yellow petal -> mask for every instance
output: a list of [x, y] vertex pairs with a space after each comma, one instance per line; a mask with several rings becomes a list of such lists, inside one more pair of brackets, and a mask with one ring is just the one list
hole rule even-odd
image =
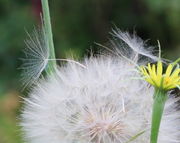
[[156, 72], [156, 68], [154, 64], [152, 66], [152, 70], [151, 74], [152, 72], [151, 76], [152, 74], [152, 79], [156, 82], [157, 77]]
[[171, 78], [179, 77], [180, 71], [180, 69], [177, 69], [172, 73]]
[[148, 63], [148, 69], [149, 73], [152, 73], [152, 71], [150, 63]]
[[143, 68], [143, 73], [145, 76], [149, 76], [149, 75], [146, 68]]
[[165, 76], [170, 76], [171, 72], [172, 72], [173, 66], [172, 64], [168, 64], [170, 65], [168, 66], [165, 74], [167, 75]]
[[145, 80], [150, 83], [152, 85], [157, 85], [151, 80], [153, 79], [149, 78]]
[[157, 75], [160, 76], [162, 75], [163, 70], [162, 66], [162, 62], [160, 60], [157, 65]]
[[178, 87], [175, 85], [169, 85], [171, 86], [164, 88], [167, 90], [168, 90]]

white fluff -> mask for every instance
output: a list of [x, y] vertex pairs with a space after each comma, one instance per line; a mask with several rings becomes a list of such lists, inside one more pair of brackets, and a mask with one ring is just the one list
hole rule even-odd
[[23, 88], [30, 86], [35, 82], [37, 81], [40, 76], [42, 72], [45, 68], [48, 62], [49, 54], [47, 38], [45, 34], [45, 32], [44, 28], [41, 29], [34, 29], [34, 30], [31, 36], [28, 32], [28, 38], [25, 42], [27, 46], [27, 47], [24, 51], [25, 57], [20, 59], [24, 62], [23, 63], [21, 67], [19, 68], [23, 70], [23, 71], [21, 75], [22, 76], [21, 80], [23, 84]]
[[[123, 53], [126, 58], [123, 57], [122, 52], [118, 49], [121, 56], [103, 56], [93, 57], [84, 60], [83, 64], [85, 67], [80, 66], [74, 62], [69, 62], [66, 66], [58, 68], [54, 75], [41, 80], [39, 82], [33, 89], [28, 98], [25, 99], [25, 104], [22, 113], [22, 120], [21, 125], [24, 132], [24, 138], [29, 143], [126, 143], [139, 133], [146, 131], [131, 142], [136, 143], [148, 143], [150, 134], [151, 111], [153, 99], [152, 98], [153, 92], [153, 87], [149, 87], [144, 81], [138, 80], [134, 80], [134, 78], [139, 76], [136, 70], [140, 55], [143, 55], [155, 60], [157, 58], [143, 48], [141, 43], [136, 42], [135, 46], [133, 39], [129, 37], [127, 33], [116, 33], [116, 36], [123, 40], [130, 48], [125, 50], [130, 52]], [[162, 123], [160, 129], [160, 134], [158, 143], [179, 143], [180, 127], [179, 128], [180, 120], [179, 118], [180, 112], [175, 110], [175, 105], [176, 99], [171, 98], [166, 105]], [[135, 58], [136, 59], [133, 65], [131, 61]]]

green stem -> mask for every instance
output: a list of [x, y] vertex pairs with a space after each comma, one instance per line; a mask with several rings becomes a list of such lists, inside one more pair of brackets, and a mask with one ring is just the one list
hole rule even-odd
[[[48, 42], [49, 54], [49, 58], [53, 59], [55, 59], [55, 53], [54, 48], [53, 37], [51, 25], [51, 22], [49, 9], [48, 0], [41, 0], [43, 13], [43, 20], [44, 20], [43, 22], [45, 30], [45, 33], [47, 37]], [[53, 73], [53, 72], [55, 69], [56, 65], [56, 61], [54, 60], [53, 61], [49, 61], [46, 69], [46, 72], [49, 74]]]
[[153, 105], [152, 118], [151, 131], [151, 135], [150, 140], [151, 138], [151, 143], [157, 143], [159, 130], [160, 126], [161, 120], [163, 113], [164, 108], [166, 100], [167, 100], [167, 92], [163, 90], [159, 89], [156, 89], [154, 95], [154, 101]]

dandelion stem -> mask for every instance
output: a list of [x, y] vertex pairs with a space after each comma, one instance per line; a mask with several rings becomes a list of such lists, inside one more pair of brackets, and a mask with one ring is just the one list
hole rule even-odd
[[167, 92], [163, 90], [159, 89], [156, 89], [154, 95], [154, 100], [153, 107], [152, 118], [151, 131], [151, 135], [150, 140], [151, 138], [151, 143], [157, 143], [159, 130], [162, 116], [166, 100], [167, 100]]
[[[54, 45], [53, 41], [53, 37], [51, 25], [51, 22], [49, 9], [48, 0], [41, 0], [43, 13], [43, 22], [45, 30], [45, 33], [47, 37], [48, 43], [49, 47], [48, 45], [49, 51], [49, 58], [53, 58], [55, 59]], [[46, 69], [46, 72], [49, 74], [53, 73], [53, 72], [55, 69], [56, 65], [56, 61], [50, 61], [50, 63], [49, 61]]]
[[180, 58], [178, 58], [174, 63], [173, 61], [173, 65], [175, 65], [179, 63], [180, 62]]

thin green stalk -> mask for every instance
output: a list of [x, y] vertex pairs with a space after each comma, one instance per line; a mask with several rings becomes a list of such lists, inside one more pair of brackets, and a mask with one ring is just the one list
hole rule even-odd
[[163, 90], [159, 89], [157, 89], [155, 90], [154, 99], [153, 107], [152, 118], [151, 131], [151, 135], [150, 140], [151, 138], [151, 143], [157, 143], [159, 130], [160, 126], [161, 120], [163, 113], [164, 108], [166, 100], [167, 100], [167, 92]]
[[139, 133], [132, 137], [131, 137], [129, 141], [128, 141], [124, 143], [129, 143], [135, 140], [140, 136], [146, 132], [146, 130], [140, 132]]
[[[49, 57], [50, 59], [55, 59], [55, 53], [54, 48], [53, 37], [51, 25], [51, 22], [49, 9], [48, 0], [41, 0], [43, 13], [43, 22], [45, 30], [45, 33], [47, 37], [48, 43], [49, 47], [48, 45], [49, 51]], [[49, 74], [53, 73], [53, 72], [55, 69], [56, 65], [56, 61], [54, 60], [53, 61], [49, 61], [46, 69], [46, 72]]]

